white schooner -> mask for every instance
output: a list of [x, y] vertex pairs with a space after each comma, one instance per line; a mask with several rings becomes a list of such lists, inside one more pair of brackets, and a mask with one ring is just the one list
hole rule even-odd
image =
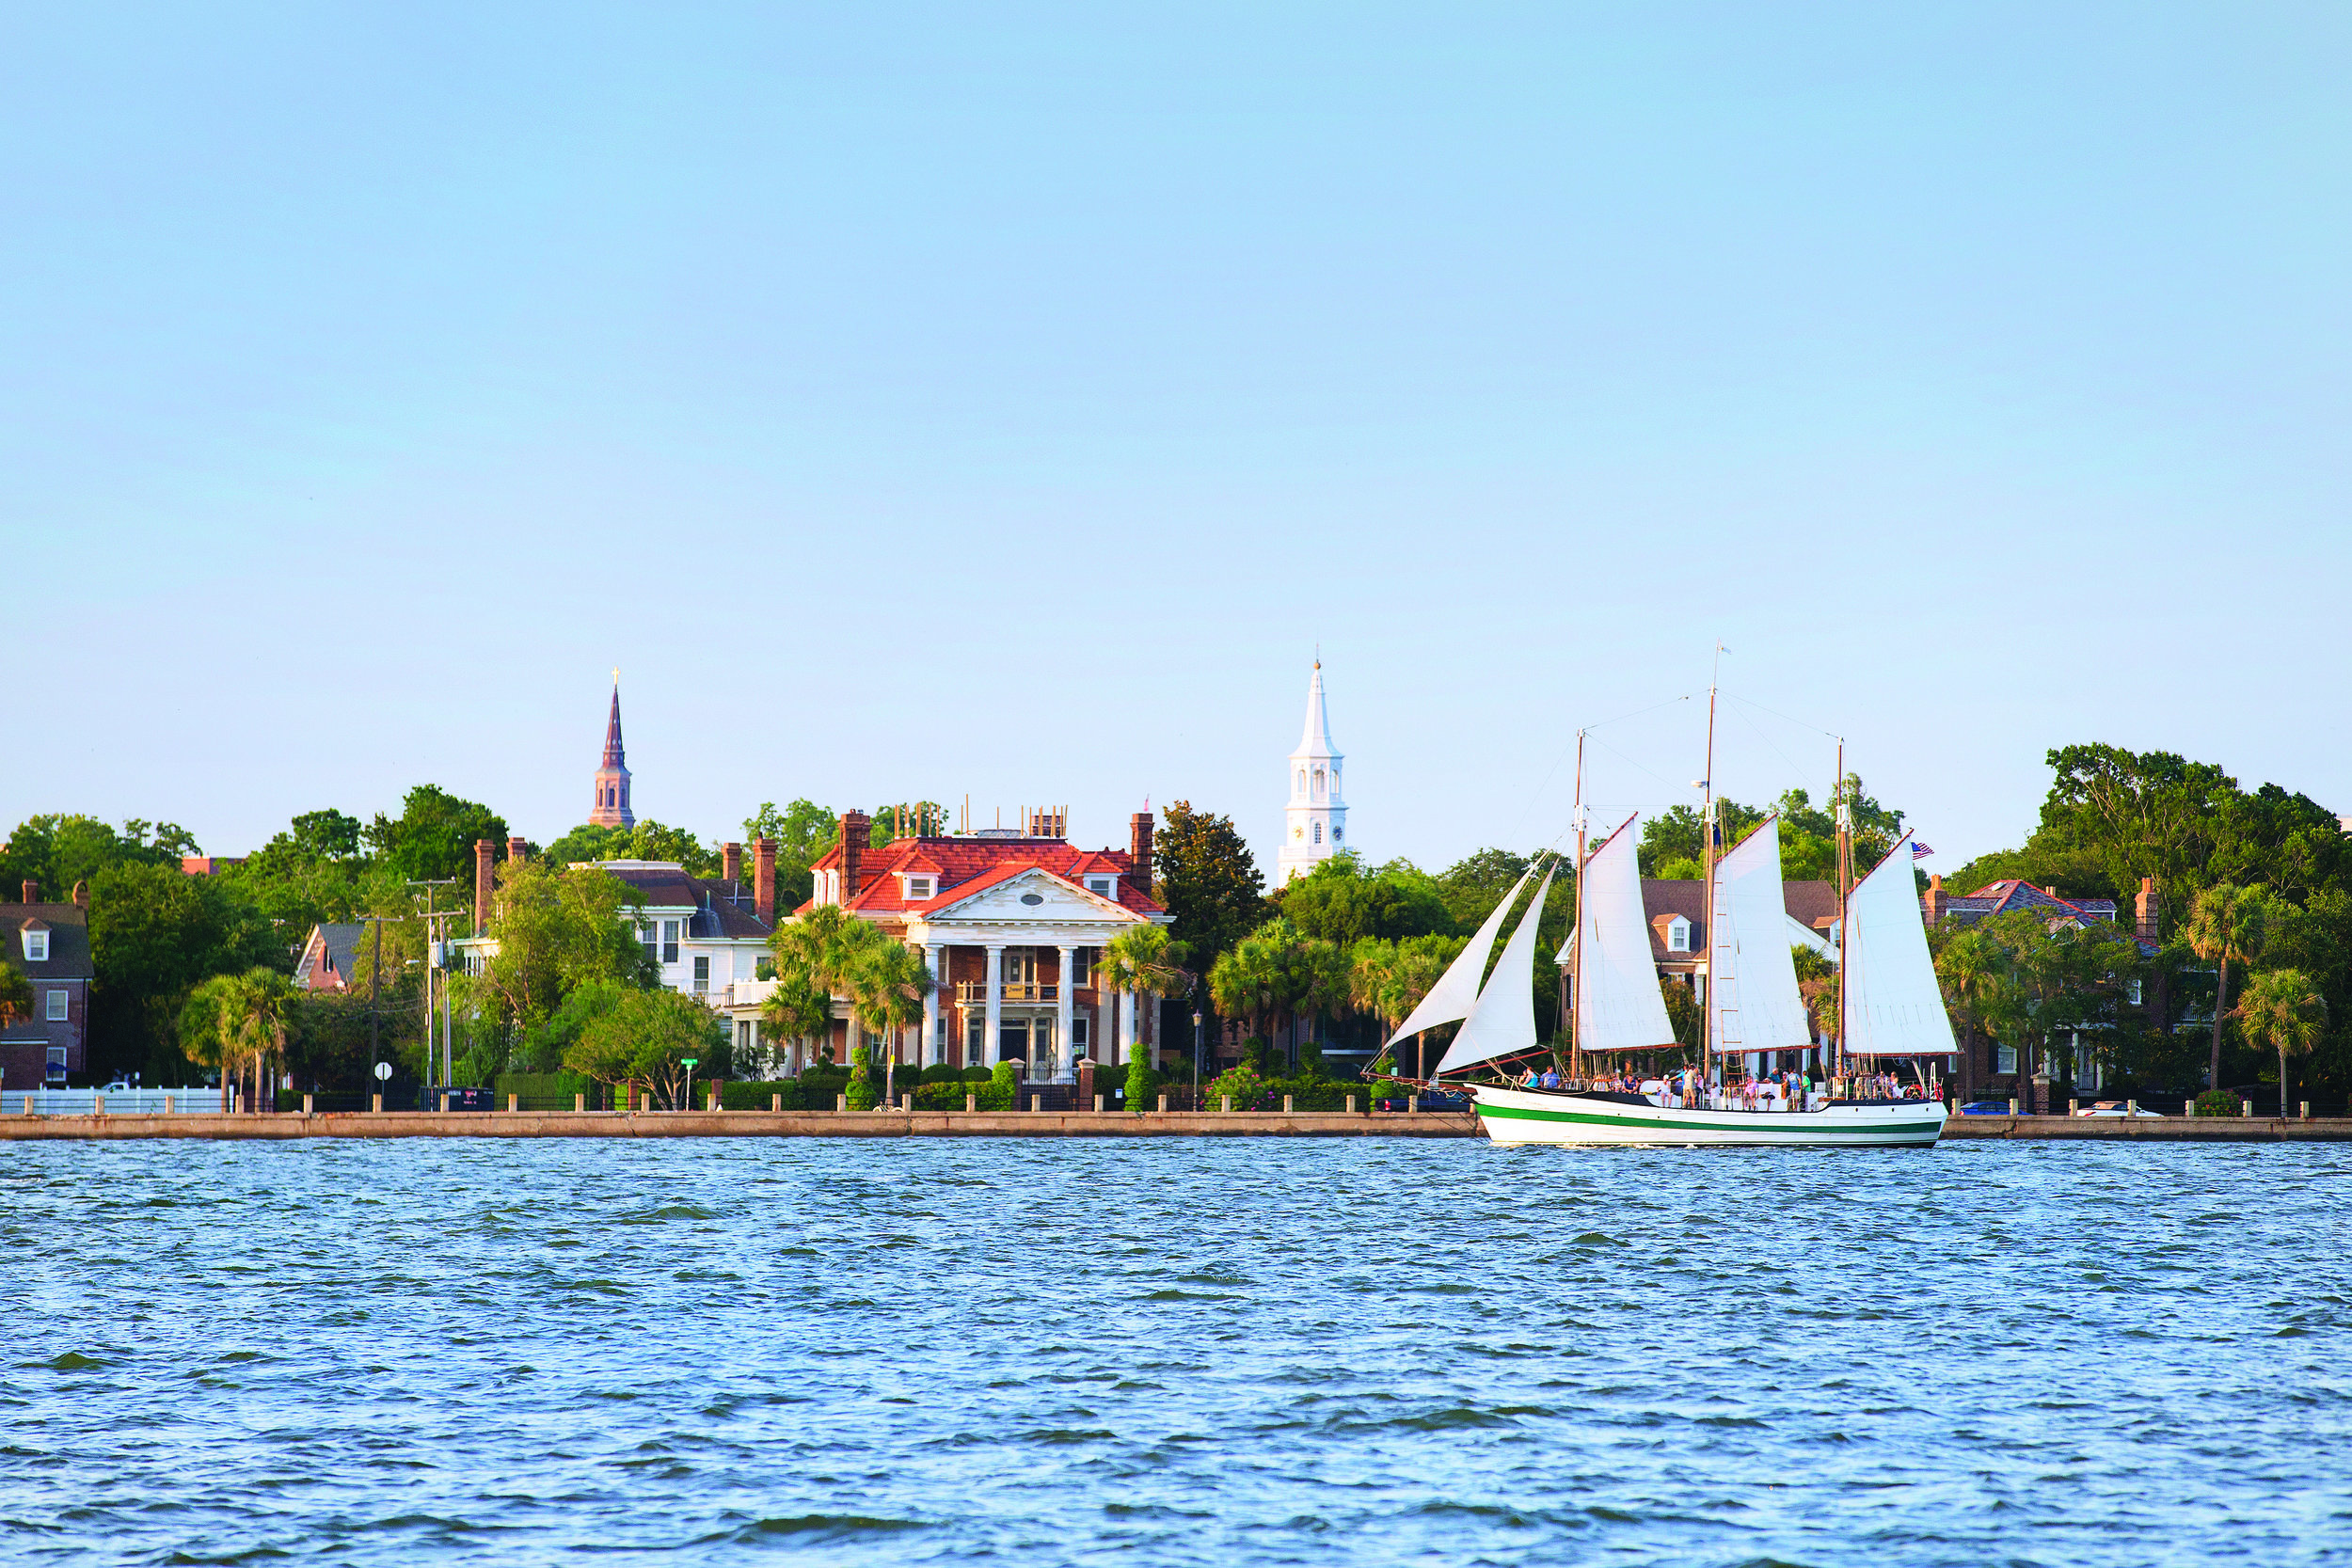
[[[1661, 1076], [1647, 1093], [1466, 1082], [1482, 1126], [1496, 1144], [1853, 1147], [1933, 1146], [1947, 1117], [1941, 1100], [1813, 1098], [1804, 1105], [1724, 1093], [1711, 1068], [1737, 1055], [1754, 1076], [1762, 1053], [1806, 1051], [1814, 1043], [1789, 946], [1777, 816], [1770, 816], [1717, 862], [1708, 849], [1705, 1046], [1699, 1070], [1683, 1075], [1688, 1093], [1672, 1093]], [[1847, 895], [1840, 923], [1839, 1046], [1848, 1059], [1944, 1057], [1955, 1050], [1912, 879], [1912, 839], [1905, 833]], [[1653, 956], [1635, 849], [1638, 813], [1588, 850], [1580, 844], [1572, 974], [1573, 1037], [1583, 1059], [1677, 1050]], [[1533, 869], [1496, 910], [1390, 1043], [1447, 1022], [1462, 1022], [1432, 1079], [1537, 1053], [1533, 990], [1535, 934], [1552, 876], [1547, 873], [1492, 973], [1481, 983], [1495, 937]], [[1839, 804], [1841, 886], [1847, 862], [1848, 816]], [[1703, 819], [1711, 841], [1717, 820], [1711, 798]]]

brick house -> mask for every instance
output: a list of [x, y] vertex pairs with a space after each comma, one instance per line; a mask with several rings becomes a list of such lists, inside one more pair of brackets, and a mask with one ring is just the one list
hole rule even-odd
[[21, 903], [0, 905], [0, 960], [21, 971], [31, 984], [32, 1000], [28, 1017], [11, 1017], [0, 1029], [0, 1089], [60, 1086], [87, 1075], [88, 1001], [94, 974], [88, 929], [87, 883], [76, 883], [71, 903], [40, 902], [38, 882], [24, 881]]
[[347, 990], [356, 973], [357, 948], [367, 931], [365, 923], [325, 923], [314, 925], [297, 956], [294, 982], [297, 990], [340, 992]]
[[[839, 843], [814, 864], [815, 893], [803, 911], [837, 904], [923, 955], [936, 980], [919, 1033], [902, 1049], [910, 1064], [991, 1067], [1009, 1058], [1025, 1062], [1031, 1079], [1071, 1082], [1081, 1060], [1121, 1061], [1142, 1021], [1136, 997], [1123, 997], [1115, 1007], [1091, 979], [1099, 950], [1126, 930], [1173, 920], [1153, 896], [1151, 815], [1134, 816], [1128, 849], [1084, 850], [1068, 843], [1059, 813], [1036, 813], [1022, 828], [898, 838], [881, 847], [869, 847], [870, 818], [856, 811], [841, 816]], [[773, 982], [736, 987], [727, 1010], [737, 1022], [739, 1050], [755, 1037], [759, 1008]], [[844, 1061], [854, 1022], [845, 999], [836, 999], [828, 1057]], [[788, 1070], [801, 1067], [797, 1045]]]

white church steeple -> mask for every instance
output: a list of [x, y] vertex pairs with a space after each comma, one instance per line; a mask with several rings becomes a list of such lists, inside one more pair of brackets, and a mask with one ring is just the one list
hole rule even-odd
[[1342, 754], [1334, 750], [1329, 736], [1325, 689], [1318, 657], [1311, 675], [1304, 734], [1298, 747], [1289, 757], [1290, 791], [1285, 816], [1285, 837], [1278, 856], [1278, 883], [1286, 883], [1344, 849], [1345, 807], [1341, 785]]

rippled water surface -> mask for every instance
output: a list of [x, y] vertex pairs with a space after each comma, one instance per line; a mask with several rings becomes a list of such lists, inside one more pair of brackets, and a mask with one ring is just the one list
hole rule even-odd
[[385, 1143], [0, 1145], [0, 1262], [8, 1327], [0, 1431], [0, 1552], [20, 1562], [730, 1560], [783, 1555], [840, 1561], [1977, 1564], [2352, 1561], [2351, 1149], [1963, 1144], [1924, 1151], [1502, 1151], [1483, 1143], [1359, 1141], [413, 1141]]

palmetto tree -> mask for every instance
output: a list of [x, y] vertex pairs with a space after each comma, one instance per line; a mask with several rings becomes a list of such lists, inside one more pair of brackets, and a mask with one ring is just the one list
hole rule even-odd
[[[1160, 998], [1188, 990], [1192, 978], [1180, 966], [1186, 951], [1184, 943], [1171, 940], [1164, 927], [1147, 924], [1131, 927], [1102, 948], [1094, 967], [1097, 989], [1108, 995]], [[1139, 1040], [1125, 1041], [1127, 1062], [1142, 1060], [1137, 1049]]]
[[2276, 1048], [2280, 1061], [2280, 1117], [2289, 1116], [2288, 1057], [2309, 1053], [2320, 1036], [2326, 1014], [2325, 1001], [2307, 974], [2296, 969], [2278, 969], [2256, 974], [2247, 986], [2233, 1013], [2249, 1038]]
[[2006, 957], [1996, 943], [1981, 932], [1964, 930], [1945, 944], [1934, 964], [1944, 998], [1948, 1009], [1961, 1023], [1967, 1068], [1964, 1091], [1973, 1096], [1976, 1088], [1977, 1037], [1985, 1022], [1989, 1006], [2006, 973]]
[[778, 927], [769, 941], [779, 987], [771, 1000], [771, 1020], [779, 1029], [799, 1029], [813, 1042], [825, 1037], [829, 1055], [833, 997], [853, 997], [852, 982], [864, 957], [880, 945], [894, 945], [879, 929], [838, 905], [821, 905]]
[[867, 1032], [882, 1037], [895, 1065], [904, 1029], [920, 1023], [925, 1016], [925, 1002], [933, 989], [933, 975], [919, 952], [885, 939], [865, 944], [848, 976], [848, 992], [857, 1020]]
[[1267, 1034], [1266, 1020], [1280, 1005], [1280, 969], [1275, 944], [1261, 935], [1247, 936], [1217, 958], [1209, 974], [1208, 983], [1213, 1002], [1221, 1015], [1250, 1018], [1253, 1034], [1262, 1038]]
[[2266, 940], [2274, 910], [2273, 901], [2264, 888], [2221, 883], [2198, 894], [2185, 935], [2198, 956], [2217, 964], [2217, 993], [2215, 1002], [2209, 1086], [2220, 1088], [2222, 1023], [2227, 1006], [2227, 978], [2232, 961], [2249, 966], [2258, 959]]
[[182, 1049], [197, 1065], [219, 1069], [225, 1110], [231, 1085], [250, 1071], [256, 1101], [268, 1058], [283, 1051], [286, 1034], [286, 1019], [294, 995], [287, 977], [259, 966], [243, 974], [213, 976], [193, 991], [182, 1013]]

